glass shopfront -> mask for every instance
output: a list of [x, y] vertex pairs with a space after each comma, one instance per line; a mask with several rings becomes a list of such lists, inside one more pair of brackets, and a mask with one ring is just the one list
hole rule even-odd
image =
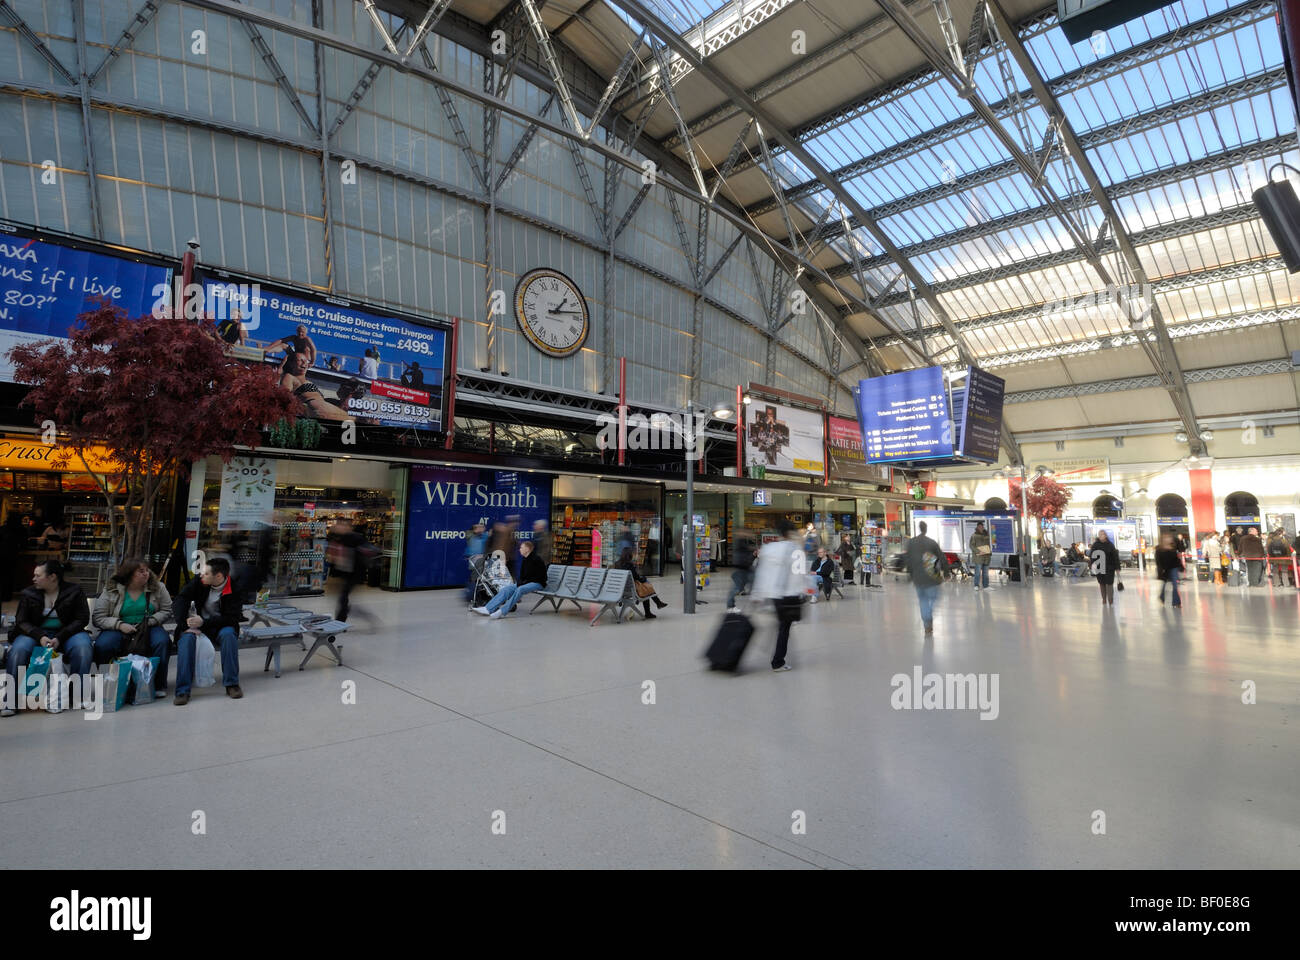
[[370, 586], [397, 588], [400, 576], [407, 469], [379, 461], [345, 458], [328, 461], [263, 457], [253, 454], [224, 464], [216, 457], [196, 466], [194, 484], [203, 484], [197, 530], [187, 530], [187, 540], [209, 556], [225, 556], [256, 571], [273, 597], [323, 594], [328, 573], [326, 551], [328, 530], [340, 519], [351, 520], [354, 530], [383, 551], [368, 576]]
[[662, 520], [664, 503], [662, 486], [658, 484], [613, 482], [590, 477], [558, 476], [554, 482], [552, 497], [552, 561], [557, 564], [611, 567], [617, 564], [623, 547], [630, 543], [634, 548], [634, 560], [645, 575], [661, 575], [664, 561]]

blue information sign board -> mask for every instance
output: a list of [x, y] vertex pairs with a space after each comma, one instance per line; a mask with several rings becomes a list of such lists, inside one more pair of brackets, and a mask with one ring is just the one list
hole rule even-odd
[[883, 463], [951, 458], [954, 454], [953, 427], [942, 367], [931, 367], [902, 372], [860, 381], [855, 396], [863, 438], [865, 460], [870, 463]]
[[[959, 421], [960, 455], [989, 463], [997, 461], [1000, 447], [1005, 380], [971, 365], [968, 369], [967, 385], [961, 392], [960, 414], [955, 418]], [[957, 414], [957, 392], [953, 391], [954, 414]]]

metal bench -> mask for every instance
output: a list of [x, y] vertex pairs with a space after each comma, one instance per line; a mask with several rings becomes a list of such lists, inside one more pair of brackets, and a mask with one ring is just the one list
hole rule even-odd
[[604, 568], [586, 568], [583, 573], [576, 600], [577, 604], [597, 602], [607, 575], [609, 571]]
[[529, 612], [531, 614], [544, 602], [550, 601], [554, 609], [558, 609], [558, 601], [555, 599], [564, 582], [565, 573], [569, 568], [564, 565], [556, 564], [548, 565], [546, 583], [540, 590], [535, 592], [538, 598], [537, 602]]
[[582, 585], [584, 576], [588, 568], [570, 566], [565, 567], [560, 587], [552, 594], [546, 595], [546, 591], [539, 591], [543, 595], [530, 613], [536, 610], [541, 603], [550, 600], [557, 612], [564, 601], [572, 601], [580, 611], [582, 607], [578, 601], [579, 591]]
[[614, 611], [616, 622], [621, 623], [624, 613], [630, 610], [635, 613], [639, 601], [634, 589], [631, 570], [610, 570], [605, 577], [599, 591], [592, 601], [602, 605], [589, 624], [593, 626], [608, 611]]

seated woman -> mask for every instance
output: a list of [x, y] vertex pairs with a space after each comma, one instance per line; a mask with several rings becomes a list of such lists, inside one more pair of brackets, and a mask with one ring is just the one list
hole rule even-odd
[[[629, 546], [624, 548], [614, 569], [630, 571], [634, 582], [638, 584], [648, 584], [646, 577], [639, 571], [634, 560], [633, 549]], [[659, 609], [669, 606], [657, 596], [657, 592], [652, 592], [643, 597], [644, 615], [646, 619], [655, 619], [656, 615], [650, 612], [650, 603], [652, 599]]]
[[[68, 673], [79, 674], [82, 692], [89, 690], [87, 677], [92, 663], [93, 645], [90, 636], [86, 631], [90, 618], [86, 596], [80, 586], [66, 581], [66, 566], [58, 560], [48, 560], [36, 566], [31, 585], [23, 591], [19, 598], [14, 625], [8, 633], [12, 646], [5, 664], [14, 691], [18, 691], [18, 670], [27, 666], [37, 644], [61, 654]], [[14, 716], [15, 711], [8, 702], [0, 712], [0, 717]]]
[[162, 624], [169, 619], [172, 611], [172, 601], [167, 589], [143, 560], [131, 559], [123, 563], [96, 601], [92, 613], [92, 623], [100, 631], [94, 642], [94, 661], [102, 665], [129, 653], [149, 657], [158, 657], [160, 661], [155, 679], [155, 697], [160, 699], [166, 696], [169, 661], [169, 636]]
[[545, 587], [547, 573], [546, 566], [533, 551], [533, 542], [523, 541], [519, 544], [520, 562], [517, 582], [502, 587], [497, 593], [485, 606], [472, 608], [474, 612], [489, 616], [494, 619], [499, 619], [509, 614], [522, 596]]
[[[818, 587], [824, 595], [825, 599], [829, 600], [834, 584], [834, 570], [835, 564], [824, 547], [819, 547], [812, 571]], [[812, 602], [817, 602], [815, 595]]]

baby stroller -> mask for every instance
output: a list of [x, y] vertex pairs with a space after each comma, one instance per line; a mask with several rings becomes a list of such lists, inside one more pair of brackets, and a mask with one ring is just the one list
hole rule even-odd
[[483, 606], [498, 592], [498, 584], [501, 579], [501, 572], [491, 557], [476, 556], [469, 558], [469, 564], [473, 580], [471, 608]]
[[945, 558], [949, 566], [949, 572], [948, 579], [959, 582], [963, 582], [971, 578], [972, 573], [966, 563], [958, 553], [952, 552], [945, 552]]

